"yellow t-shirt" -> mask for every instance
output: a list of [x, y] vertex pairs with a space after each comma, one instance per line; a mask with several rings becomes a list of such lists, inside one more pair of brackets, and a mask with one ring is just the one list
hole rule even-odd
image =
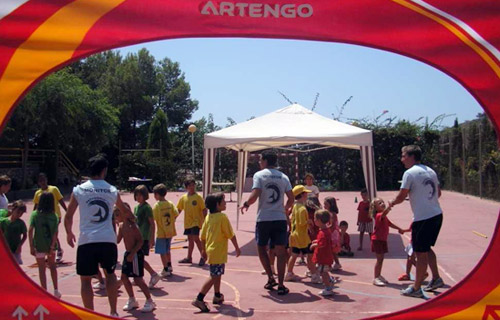
[[223, 212], [219, 212], [217, 213], [211, 213], [207, 215], [200, 234], [200, 239], [205, 242], [205, 247], [208, 258], [208, 264], [223, 264], [227, 262], [228, 242], [234, 235], [234, 233], [228, 218]]
[[41, 194], [46, 191], [52, 193], [52, 194], [54, 198], [54, 210], [59, 219], [61, 218], [61, 214], [59, 206], [59, 201], [64, 198], [63, 197], [59, 190], [56, 186], [50, 186], [50, 184], [46, 190], [38, 189], [35, 194], [34, 196], [33, 203], [38, 205]]
[[180, 212], [183, 210], [185, 211], [184, 224], [184, 228], [187, 229], [194, 227], [198, 227], [201, 228], [203, 224], [203, 211], [205, 208], [205, 204], [203, 198], [198, 194], [196, 193], [192, 195], [184, 194], [179, 200], [177, 206], [178, 211]]
[[306, 208], [303, 204], [299, 203], [295, 203], [294, 207], [292, 212], [291, 219], [292, 228], [290, 236], [290, 247], [302, 248], [306, 248], [311, 242], [310, 238], [308, 234], [308, 213]]
[[153, 210], [153, 217], [155, 221], [157, 228], [157, 238], [171, 238], [177, 235], [175, 225], [175, 220], [179, 214], [177, 209], [174, 204], [170, 201], [166, 200], [167, 201], [159, 201], [154, 205]]

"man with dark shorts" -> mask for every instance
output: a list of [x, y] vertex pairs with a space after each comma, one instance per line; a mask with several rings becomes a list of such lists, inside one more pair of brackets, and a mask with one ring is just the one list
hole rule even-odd
[[[401, 295], [423, 298], [428, 298], [423, 291], [432, 291], [445, 285], [439, 274], [436, 255], [431, 247], [435, 245], [442, 223], [443, 215], [438, 199], [441, 195], [438, 178], [434, 170], [427, 166], [421, 164], [422, 151], [419, 146], [413, 145], [402, 147], [402, 153], [401, 160], [407, 170], [405, 171], [400, 191], [396, 198], [388, 203], [391, 207], [404, 201], [408, 194], [413, 214], [412, 233], [412, 243], [413, 249], [416, 254], [417, 265], [416, 266], [416, 278], [414, 284], [405, 289], [401, 290]], [[432, 279], [425, 288], [420, 288], [425, 277], [427, 266], [431, 269], [432, 275]]]
[[85, 308], [94, 310], [92, 285], [91, 280], [98, 272], [99, 265], [104, 269], [106, 278], [106, 286], [111, 316], [118, 316], [116, 309], [118, 292], [117, 281], [114, 273], [117, 261], [117, 255], [116, 234], [113, 227], [113, 208], [115, 204], [129, 219], [135, 220], [133, 213], [124, 205], [116, 188], [105, 181], [108, 166], [108, 162], [104, 156], [98, 155], [89, 159], [90, 179], [74, 188], [70, 200], [64, 222], [67, 235], [67, 243], [73, 248], [76, 238], [72, 231], [73, 218], [78, 206], [80, 207], [80, 213], [79, 236], [77, 254], [77, 273], [81, 279], [81, 296]]
[[[264, 287], [269, 290], [278, 285], [278, 294], [285, 295], [290, 291], [283, 285], [287, 257], [286, 246], [288, 242], [288, 235], [287, 230], [288, 226], [286, 213], [293, 206], [294, 200], [292, 189], [289, 179], [285, 174], [275, 168], [277, 164], [277, 157], [276, 153], [270, 151], [266, 151], [261, 154], [260, 163], [261, 170], [254, 174], [252, 190], [250, 197], [244, 203], [241, 209], [243, 215], [253, 203], [259, 199], [257, 215], [256, 232], [256, 239], [260, 261], [265, 270], [268, 277], [268, 281]], [[274, 278], [267, 249], [268, 244], [274, 245], [274, 249], [277, 259], [278, 282], [277, 284]], [[285, 193], [288, 199], [285, 207], [283, 203]]]

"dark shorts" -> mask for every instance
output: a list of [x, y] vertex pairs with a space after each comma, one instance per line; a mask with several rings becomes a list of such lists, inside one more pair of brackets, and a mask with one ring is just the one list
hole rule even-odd
[[286, 246], [288, 243], [287, 222], [285, 220], [279, 221], [262, 221], [256, 223], [256, 228], [255, 235], [258, 246], [268, 246], [266, 245], [275, 246], [280, 246], [278, 245]]
[[413, 222], [412, 227], [412, 244], [414, 252], [429, 252], [432, 246], [434, 246], [436, 242], [438, 236], [442, 225], [443, 216], [444, 215], [440, 214], [431, 218], [424, 220]]
[[144, 255], [141, 249], [135, 255], [132, 261], [132, 262], [127, 261], [127, 257], [130, 253], [129, 252], [125, 252], [122, 266], [122, 274], [128, 277], [143, 277], [144, 273]]
[[145, 255], [143, 256], [148, 256], [150, 251], [149, 244], [149, 240], [144, 240], [143, 243], [143, 245], [141, 249], [143, 254]]
[[384, 254], [388, 252], [388, 248], [387, 241], [379, 240], [372, 240], [371, 243], [371, 251], [377, 254]]
[[92, 276], [97, 274], [99, 264], [109, 275], [114, 273], [117, 261], [117, 246], [113, 243], [101, 242], [99, 243], [91, 243], [78, 246], [77, 251], [77, 274], [83, 276]]
[[200, 231], [200, 228], [198, 227], [191, 227], [193, 228], [185, 229], [184, 231], [184, 235], [199, 235]]
[[310, 249], [310, 243], [307, 247], [303, 248], [291, 247], [293, 255], [294, 254], [302, 254], [306, 255], [308, 254], [312, 254], [312, 251]]
[[225, 264], [211, 264], [209, 268], [210, 270], [210, 275], [213, 276], [220, 276], [224, 274], [225, 268]]

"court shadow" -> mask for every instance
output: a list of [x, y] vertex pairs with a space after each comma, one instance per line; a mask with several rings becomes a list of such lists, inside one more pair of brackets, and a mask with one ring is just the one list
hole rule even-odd
[[165, 279], [161, 279], [160, 283], [167, 282], [175, 282], [177, 283], [181, 282], [185, 282], [185, 281], [193, 278], [189, 277], [188, 277], [180, 275], [175, 273], [175, 269], [174, 272], [171, 277], [169, 277]]
[[295, 304], [312, 302], [320, 300], [321, 298], [313, 294], [310, 290], [306, 290], [302, 292], [290, 292], [286, 295], [278, 295], [276, 290], [272, 290], [274, 291], [269, 291], [269, 295], [262, 295], [262, 297], [280, 304]]
[[244, 311], [232, 305], [226, 304], [225, 304], [218, 306], [214, 306], [214, 308], [218, 311], [220, 315], [231, 317], [240, 318], [248, 318], [253, 316], [254, 314], [254, 309], [249, 307], [248, 311]]
[[358, 273], [348, 271], [341, 269], [339, 270], [337, 270], [330, 274], [332, 274], [344, 276], [356, 276], [357, 274]]
[[123, 312], [120, 316], [121, 319], [129, 319], [134, 318], [132, 319], [151, 320], [158, 320], [158, 318], [155, 314], [155, 311], [148, 313], [144, 313], [139, 310], [141, 309], [133, 309], [135, 310], [128, 311], [124, 317]]
[[150, 293], [152, 296], [159, 297], [163, 297], [169, 295], [167, 294], [169, 293], [162, 289], [164, 288], [159, 288], [155, 287], [155, 288], [150, 289]]

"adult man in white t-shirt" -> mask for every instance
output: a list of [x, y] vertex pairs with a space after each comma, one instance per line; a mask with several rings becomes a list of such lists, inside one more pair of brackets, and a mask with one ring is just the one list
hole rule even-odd
[[123, 212], [133, 219], [133, 213], [124, 205], [116, 188], [105, 181], [108, 166], [108, 162], [104, 156], [98, 155], [89, 159], [90, 179], [74, 188], [64, 220], [68, 244], [73, 248], [76, 238], [72, 231], [73, 217], [79, 205], [80, 213], [79, 234], [77, 254], [77, 273], [81, 278], [81, 296], [85, 308], [94, 310], [92, 285], [91, 280], [98, 272], [99, 264], [104, 271], [106, 278], [106, 288], [112, 316], [119, 316], [116, 309], [118, 292], [117, 281], [114, 273], [117, 261], [117, 254], [116, 235], [113, 225], [113, 208], [115, 204]]
[[[242, 215], [248, 210], [249, 206], [259, 199], [257, 215], [256, 232], [256, 239], [260, 261], [265, 270], [268, 277], [268, 281], [264, 287], [269, 290], [272, 290], [274, 286], [278, 285], [278, 294], [285, 295], [290, 291], [283, 285], [287, 257], [286, 248], [288, 241], [287, 223], [288, 217], [286, 213], [293, 206], [294, 200], [292, 189], [289, 179], [285, 174], [275, 168], [277, 164], [277, 156], [274, 152], [266, 151], [261, 154], [260, 163], [261, 170], [254, 174], [253, 181], [252, 191], [250, 196], [241, 209]], [[269, 256], [267, 250], [268, 245], [273, 246], [277, 259], [278, 284], [275, 282], [271, 267]], [[284, 196], [286, 193], [287, 199], [286, 206], [284, 206]]]
[[[422, 151], [419, 146], [413, 145], [402, 147], [402, 153], [401, 160], [407, 170], [405, 171], [400, 191], [396, 198], [388, 203], [390, 207], [400, 203], [405, 200], [407, 195], [409, 195], [411, 208], [413, 212], [412, 235], [412, 244], [413, 250], [416, 254], [417, 265], [416, 268], [416, 278], [414, 284], [405, 289], [401, 290], [401, 294], [408, 296], [426, 298], [424, 291], [432, 291], [445, 285], [439, 274], [436, 255], [430, 247], [435, 245], [442, 223], [443, 215], [438, 199], [441, 195], [438, 178], [434, 170], [427, 166], [421, 164]], [[420, 288], [425, 277], [427, 266], [431, 269], [432, 275], [432, 279], [426, 287]]]

